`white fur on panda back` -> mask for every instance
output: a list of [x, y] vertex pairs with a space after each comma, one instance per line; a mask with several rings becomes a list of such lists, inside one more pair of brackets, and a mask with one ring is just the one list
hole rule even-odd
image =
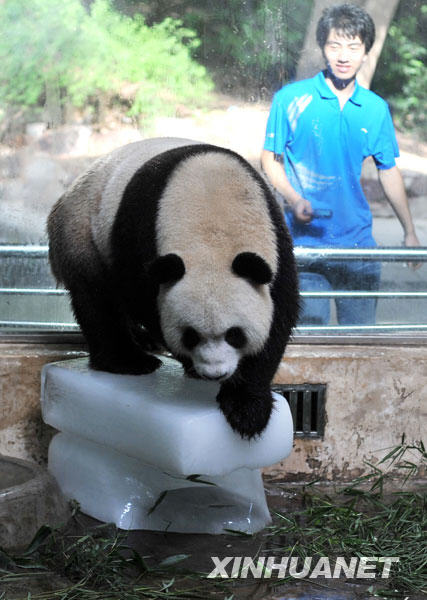
[[255, 252], [265, 259], [275, 274], [278, 262], [275, 230], [270, 218], [263, 191], [256, 181], [237, 159], [225, 153], [207, 152], [187, 159], [176, 169], [165, 190], [159, 208], [156, 233], [159, 255], [176, 253], [183, 259], [186, 270], [185, 277], [170, 288], [160, 290], [159, 302], [162, 330], [169, 346], [175, 352], [182, 351], [179, 332], [186, 326], [194, 326], [198, 332], [208, 337], [222, 336], [229, 327], [241, 327], [248, 338], [249, 346], [245, 351], [254, 354], [262, 348], [269, 334], [273, 311], [273, 305], [268, 285], [256, 286], [232, 273], [231, 266], [236, 255], [242, 252]]
[[103, 258], [110, 259], [110, 234], [121, 199], [127, 185], [137, 170], [145, 163], [155, 156], [173, 148], [200, 143], [192, 140], [177, 138], [156, 138], [128, 144], [115, 150], [100, 161], [97, 172], [99, 178], [108, 179], [100, 195], [99, 210], [92, 217], [92, 230], [95, 243]]

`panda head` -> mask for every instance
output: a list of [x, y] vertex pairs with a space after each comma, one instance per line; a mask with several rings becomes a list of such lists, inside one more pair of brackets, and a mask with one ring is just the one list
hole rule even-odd
[[181, 257], [173, 253], [158, 258], [151, 266], [151, 275], [160, 287], [158, 302], [162, 332], [167, 346], [174, 355], [190, 360], [195, 374], [205, 379], [224, 381], [235, 373], [243, 357], [256, 354], [262, 349], [269, 335], [273, 309], [269, 286], [273, 276], [272, 270], [264, 258], [253, 252], [241, 252], [236, 255], [227, 270], [213, 261], [208, 271], [199, 269], [197, 264], [187, 266]]

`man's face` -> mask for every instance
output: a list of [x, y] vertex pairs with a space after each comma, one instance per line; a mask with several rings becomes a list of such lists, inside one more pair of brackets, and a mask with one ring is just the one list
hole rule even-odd
[[334, 75], [340, 79], [349, 79], [356, 75], [365, 60], [367, 56], [365, 45], [358, 36], [351, 38], [344, 36], [332, 28], [327, 39], [324, 49], [324, 57], [329, 64]]

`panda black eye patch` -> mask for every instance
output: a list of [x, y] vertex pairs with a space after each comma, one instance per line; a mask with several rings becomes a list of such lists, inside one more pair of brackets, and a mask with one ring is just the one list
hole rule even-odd
[[250, 252], [242, 252], [235, 257], [232, 263], [232, 269], [235, 274], [251, 281], [256, 284], [266, 284], [272, 281], [273, 275], [270, 267], [264, 259], [256, 253]]
[[188, 350], [194, 349], [201, 340], [200, 336], [194, 328], [190, 327], [185, 327], [182, 337], [182, 343], [184, 347]]
[[225, 341], [231, 346], [237, 349], [244, 347], [247, 341], [246, 336], [243, 331], [240, 327], [233, 327], [228, 329], [225, 335]]
[[185, 265], [181, 258], [175, 254], [172, 253], [159, 257], [150, 264], [149, 271], [149, 276], [159, 284], [174, 283], [183, 277], [185, 273]]

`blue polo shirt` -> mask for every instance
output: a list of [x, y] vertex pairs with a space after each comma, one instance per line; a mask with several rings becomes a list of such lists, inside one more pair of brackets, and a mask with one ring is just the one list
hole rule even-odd
[[291, 184], [300, 195], [311, 202], [313, 209], [326, 208], [333, 210], [332, 218], [315, 219], [307, 225], [296, 220], [292, 212], [285, 214], [295, 245], [316, 246], [370, 247], [376, 245], [372, 235], [372, 215], [360, 183], [362, 164], [365, 158], [372, 156], [379, 169], [388, 169], [394, 166], [399, 152], [391, 116], [386, 102], [376, 94], [362, 87], [356, 81], [354, 93], [341, 110], [337, 96], [331, 91], [322, 72], [312, 78], [287, 85], [275, 94], [268, 121], [264, 148], [282, 156], [285, 170]]

